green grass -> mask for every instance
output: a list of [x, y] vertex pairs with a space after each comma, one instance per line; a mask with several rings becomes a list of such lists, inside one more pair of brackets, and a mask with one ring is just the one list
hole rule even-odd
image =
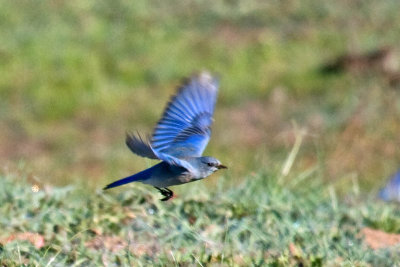
[[[20, 163], [25, 164], [30, 172], [44, 183], [63, 185], [82, 178], [97, 181], [123, 176], [148, 166], [147, 162], [130, 157], [123, 143], [125, 130], [150, 131], [160, 115], [169, 96], [173, 93], [181, 78], [201, 69], [208, 69], [221, 75], [221, 87], [212, 142], [207, 153], [212, 154], [228, 164], [236, 163], [234, 179], [240, 180], [255, 164], [254, 157], [264, 157], [266, 164], [282, 161], [292, 143], [291, 121], [295, 121], [310, 134], [303, 144], [298, 168], [304, 170], [311, 164], [325, 163], [327, 180], [332, 180], [355, 175], [364, 181], [360, 186], [368, 188], [381, 185], [379, 177], [385, 177], [394, 171], [398, 164], [399, 152], [389, 150], [398, 145], [399, 113], [398, 94], [376, 70], [360, 74], [348, 73], [325, 75], [318, 70], [341, 54], [356, 52], [363, 53], [383, 46], [396, 47], [400, 41], [399, 30], [399, 1], [370, 1], [357, 4], [346, 1], [305, 1], [263, 2], [251, 0], [239, 1], [170, 1], [166, 3], [158, 1], [31, 1], [3, 1], [0, 13], [0, 160], [11, 169]], [[359, 138], [352, 144], [346, 143], [346, 129]], [[351, 127], [359, 121], [358, 128]]]
[[[364, 241], [361, 231], [365, 226], [400, 233], [400, 211], [398, 206], [376, 201], [374, 197], [362, 196], [355, 189], [346, 196], [346, 201], [339, 200], [331, 186], [325, 186], [316, 173], [303, 177], [281, 177], [261, 169], [245, 177], [243, 182], [233, 187], [227, 186], [228, 174], [221, 176], [215, 188], [210, 190], [202, 181], [183, 186], [178, 191], [178, 197], [168, 202], [159, 201], [159, 194], [150, 187], [138, 184], [105, 192], [101, 191], [91, 192], [83, 186], [74, 186], [59, 188], [47, 187], [36, 193], [32, 192], [31, 187], [23, 177], [10, 175], [2, 176], [0, 182], [1, 217], [0, 222], [2, 240], [13, 234], [26, 232], [37, 233], [45, 238], [45, 246], [37, 248], [27, 241], [15, 240], [0, 246], [0, 265], [11, 266], [25, 264], [33, 266], [103, 266], [143, 266], [147, 265], [164, 266], [207, 266], [211, 265], [234, 266], [297, 266], [301, 264], [308, 266], [392, 266], [400, 263], [398, 247], [375, 250], [370, 249]], [[296, 247], [290, 251], [289, 246]]]

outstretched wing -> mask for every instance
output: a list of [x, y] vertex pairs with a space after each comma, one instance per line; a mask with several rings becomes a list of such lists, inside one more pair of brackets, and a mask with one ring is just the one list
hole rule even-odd
[[178, 165], [190, 169], [190, 165], [180, 158], [201, 156], [210, 138], [211, 132], [212, 119], [218, 91], [218, 81], [206, 72], [202, 72], [201, 74], [194, 76], [180, 87], [176, 95], [172, 97], [165, 110], [162, 117], [156, 126], [150, 141], [146, 138], [144, 139], [138, 134], [127, 134], [126, 139], [126, 143], [130, 150], [139, 156], [163, 160], [175, 165]]
[[213, 120], [213, 116], [218, 90], [218, 81], [207, 72], [203, 72], [198, 75], [194, 76], [180, 87], [176, 95], [172, 97], [165, 110], [162, 117], [155, 128], [151, 141], [151, 146], [155, 151], [173, 156], [179, 158], [201, 156], [209, 141], [211, 134], [211, 127]]
[[148, 140], [148, 138], [143, 139], [141, 135], [137, 132], [137, 134], [136, 135], [131, 133], [126, 133], [126, 137], [125, 141], [127, 146], [129, 147], [132, 152], [140, 156], [145, 157], [152, 159], [158, 159], [158, 158], [155, 154]]
[[159, 152], [153, 149], [151, 145], [148, 141], [148, 139], [144, 139], [138, 134], [136, 135], [127, 133], [126, 138], [126, 142], [127, 146], [131, 149], [131, 151], [138, 155], [143, 157], [147, 157], [153, 159], [159, 159], [167, 162], [172, 165], [180, 166], [186, 168], [188, 171], [193, 172], [191, 165], [184, 160], [179, 159], [171, 155], [166, 154], [162, 152]]

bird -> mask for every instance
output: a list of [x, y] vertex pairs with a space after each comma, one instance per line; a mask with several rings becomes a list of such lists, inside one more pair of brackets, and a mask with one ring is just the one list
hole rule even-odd
[[400, 202], [400, 168], [391, 178], [385, 186], [380, 190], [379, 194], [379, 198], [383, 200], [388, 202], [389, 201]]
[[162, 161], [157, 164], [140, 172], [111, 183], [103, 188], [105, 190], [133, 182], [139, 182], [150, 185], [157, 189], [163, 197], [160, 201], [167, 201], [175, 195], [169, 187], [196, 181], [206, 178], [218, 170], [228, 168], [216, 158], [202, 155], [211, 137], [211, 128], [213, 121], [213, 116], [218, 94], [219, 81], [207, 71], [203, 71], [186, 79], [171, 98], [165, 108], [162, 116], [154, 128], [152, 135], [142, 136], [139, 132], [135, 134], [127, 132], [125, 142], [129, 149], [136, 155]]

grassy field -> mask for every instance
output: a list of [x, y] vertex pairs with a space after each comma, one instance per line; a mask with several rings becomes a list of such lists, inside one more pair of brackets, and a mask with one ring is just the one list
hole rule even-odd
[[[346, 1], [288, 1], [265, 3], [251, 0], [218, 2], [174, 1], [167, 4], [154, 1], [122, 1], [4, 1], [0, 14], [0, 159], [4, 166], [15, 170], [20, 164], [40, 182], [65, 185], [75, 180], [108, 181], [148, 166], [148, 162], [129, 155], [123, 141], [126, 130], [150, 131], [162, 112], [162, 108], [182, 78], [198, 70], [208, 69], [221, 75], [221, 87], [212, 141], [206, 153], [216, 156], [229, 165], [235, 164], [235, 180], [247, 174], [249, 169], [262, 165], [272, 165], [283, 160], [294, 143], [293, 121], [307, 132], [296, 166], [300, 171], [319, 164], [324, 165], [326, 179], [340, 183], [354, 176], [363, 181], [362, 188], [381, 186], [382, 180], [398, 167], [400, 132], [398, 85], [391, 85], [384, 71], [395, 71], [399, 58], [396, 48], [399, 41], [400, 21], [397, 15], [398, 1], [350, 3]], [[343, 54], [364, 54], [385, 47], [393, 47], [391, 57], [378, 66], [373, 65], [326, 74], [320, 70]]]
[[[37, 266], [102, 264], [107, 265], [181, 265], [264, 265], [387, 265], [400, 264], [392, 243], [380, 250], [376, 249], [377, 238], [389, 232], [388, 240], [395, 240], [400, 232], [399, 207], [375, 201], [376, 192], [400, 165], [400, 52], [398, 46], [400, 39], [399, 1], [294, 0], [276, 1], [149, 1], [145, 0], [87, 1], [36, 1], [1, 1], [0, 18], [0, 180], [1, 217], [0, 255], [3, 265], [19, 265], [27, 261]], [[221, 84], [212, 138], [205, 154], [219, 158], [229, 169], [201, 182], [176, 188], [179, 197], [168, 203], [159, 203], [157, 192], [138, 184], [105, 193], [99, 191], [105, 184], [151, 166], [154, 162], [132, 155], [124, 144], [125, 130], [150, 132], [169, 97], [184, 77], [205, 68], [219, 75]], [[20, 240], [33, 238], [35, 233], [45, 245], [36, 247]], [[34, 185], [39, 187], [39, 193], [31, 192]], [[373, 228], [384, 232], [371, 232]]]
[[212, 192], [200, 181], [184, 187], [175, 199], [166, 203], [158, 200], [159, 193], [144, 186], [132, 186], [109, 193], [99, 191], [91, 192], [79, 185], [61, 188], [48, 187], [36, 193], [31, 190], [30, 186], [21, 184], [21, 176], [2, 177], [0, 186], [1, 214], [8, 214], [1, 217], [0, 225], [3, 230], [0, 236], [1, 241], [0, 262], [2, 266], [12, 266], [25, 264], [31, 266], [230, 266], [393, 266], [400, 264], [399, 245], [395, 246], [392, 240], [400, 242], [400, 235], [376, 233], [371, 229], [379, 229], [389, 232], [400, 232], [400, 212], [397, 206], [378, 201], [371, 197], [360, 197], [356, 183], [344, 200], [339, 200], [333, 188], [325, 186], [316, 175], [292, 177], [285, 179], [266, 171], [261, 170], [247, 176], [242, 183], [230, 189], [221, 178]]

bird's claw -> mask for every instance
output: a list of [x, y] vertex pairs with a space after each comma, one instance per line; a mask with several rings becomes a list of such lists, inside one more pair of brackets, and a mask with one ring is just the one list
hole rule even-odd
[[172, 197], [170, 196], [165, 196], [165, 197], [160, 199], [160, 201], [166, 201], [170, 199]]
[[156, 187], [156, 189], [158, 189], [160, 193], [165, 197], [159, 200], [164, 201], [166, 201], [172, 198], [173, 196], [173, 191], [169, 190], [171, 189], [165, 188], [160, 188]]

